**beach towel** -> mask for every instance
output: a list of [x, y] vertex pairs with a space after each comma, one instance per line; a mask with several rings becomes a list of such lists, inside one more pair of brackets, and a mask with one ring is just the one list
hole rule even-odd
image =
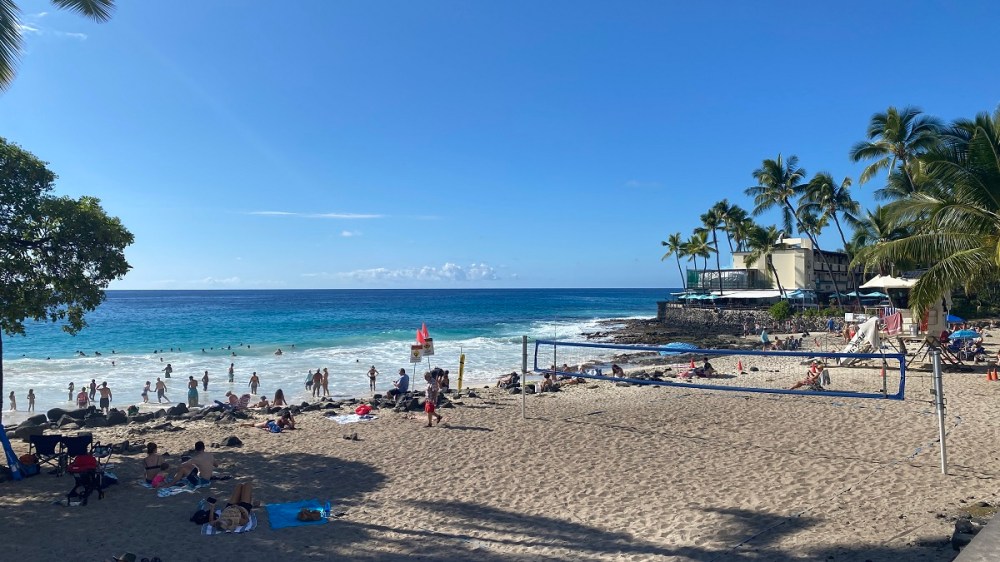
[[365, 415], [351, 414], [342, 414], [344, 415], [328, 416], [326, 418], [341, 424], [347, 424], [377, 419], [377, 416], [370, 414]]
[[903, 321], [901, 312], [897, 312], [887, 316], [884, 319], [887, 335], [894, 335], [899, 334], [902, 330]]
[[324, 510], [323, 505], [316, 499], [295, 502], [276, 504], [268, 504], [265, 506], [268, 514], [268, 518], [272, 529], [277, 529], [300, 526], [307, 526], [318, 525], [327, 523], [327, 518], [322, 518], [317, 521], [301, 521], [297, 519], [298, 514], [301, 509], [305, 508], [317, 510]]
[[[244, 525], [228, 531], [217, 528], [210, 524], [205, 524], [201, 526], [201, 535], [215, 535], [229, 533], [245, 533], [251, 531], [256, 528], [258, 522], [256, 514], [251, 511], [248, 523]], [[222, 509], [216, 509], [216, 516], [221, 515]]]
[[159, 489], [157, 493], [158, 497], [167, 497], [183, 493], [194, 493], [197, 489], [209, 486], [212, 483], [209, 481], [202, 480], [198, 485], [184, 484], [186, 485], [178, 485]]

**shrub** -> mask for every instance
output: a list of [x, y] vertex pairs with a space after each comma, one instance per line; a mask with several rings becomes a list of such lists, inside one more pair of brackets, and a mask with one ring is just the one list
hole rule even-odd
[[791, 305], [785, 300], [781, 300], [770, 307], [769, 312], [773, 319], [778, 322], [783, 321], [791, 317], [793, 313]]

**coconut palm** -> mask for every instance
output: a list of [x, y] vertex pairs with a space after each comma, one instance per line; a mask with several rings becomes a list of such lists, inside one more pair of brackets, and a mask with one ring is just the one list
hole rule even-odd
[[785, 162], [780, 153], [775, 160], [765, 159], [761, 167], [753, 172], [753, 176], [757, 181], [759, 185], [746, 188], [745, 194], [754, 198], [754, 207], [752, 214], [757, 216], [775, 207], [781, 207], [784, 230], [789, 233], [793, 231], [793, 222], [795, 215], [795, 209], [790, 202], [804, 192], [805, 187], [802, 183], [807, 171], [798, 167], [798, 158], [792, 154]]
[[751, 218], [745, 218], [733, 226], [733, 238], [736, 243], [736, 251], [741, 252], [748, 252], [748, 242], [753, 233], [758, 226]]
[[670, 235], [666, 241], [661, 241], [661, 245], [667, 248], [667, 252], [662, 256], [661, 261], [665, 260], [672, 255], [675, 257], [679, 273], [681, 277], [682, 284], [682, 288], [686, 289], [686, 281], [685, 276], [681, 267], [680, 260], [685, 254], [684, 242], [681, 237], [681, 234], [678, 232]]
[[[851, 223], [854, 230], [850, 244], [855, 256], [861, 251], [890, 241], [902, 239], [910, 234], [908, 230], [897, 223], [890, 215], [884, 206], [876, 206], [874, 210], [866, 210], [864, 214]], [[896, 264], [884, 259], [879, 259], [853, 260], [859, 265], [865, 265], [865, 270], [875, 270], [881, 275], [893, 274]], [[912, 261], [908, 260], [903, 266], [912, 265]]]
[[932, 180], [950, 188], [917, 193], [908, 198], [890, 204], [886, 210], [898, 224], [914, 224], [914, 231], [900, 239], [883, 242], [861, 251], [858, 259], [869, 266], [882, 260], [893, 262], [910, 259], [928, 267], [911, 292], [911, 304], [918, 312], [922, 312], [938, 301], [942, 294], [961, 286], [972, 288], [1000, 280], [1000, 142], [1000, 109], [992, 114], [980, 113], [973, 121], [958, 121], [952, 129], [965, 130], [967, 134], [944, 138], [945, 146], [925, 154], [928, 175]]
[[766, 228], [756, 226], [750, 232], [746, 241], [748, 253], [744, 260], [747, 266], [751, 267], [759, 261], [763, 260], [769, 277], [774, 279], [780, 293], [784, 298], [785, 292], [782, 286], [772, 259], [774, 251], [781, 247], [781, 243], [784, 233], [772, 225]]
[[852, 182], [851, 178], [847, 177], [837, 184], [830, 173], [821, 172], [816, 174], [807, 186], [803, 195], [799, 202], [799, 210], [816, 214], [832, 221], [836, 227], [843, 243], [846, 248], [847, 242], [839, 217], [842, 214], [849, 223], [857, 221], [857, 217], [861, 210], [859, 203], [851, 197], [850, 190]]
[[913, 179], [909, 167], [910, 163], [920, 155], [934, 148], [939, 142], [940, 122], [935, 118], [923, 115], [918, 107], [904, 107], [901, 112], [891, 105], [885, 113], [877, 113], [872, 116], [867, 132], [867, 140], [856, 143], [851, 149], [849, 155], [854, 162], [865, 160], [876, 160], [865, 168], [858, 181], [862, 185], [883, 170], [894, 171], [898, 163], [913, 185]]
[[695, 232], [703, 232], [707, 235], [710, 232], [712, 236], [712, 245], [717, 264], [717, 275], [720, 297], [723, 293], [723, 282], [721, 274], [721, 267], [718, 244], [717, 233], [718, 229], [724, 227], [723, 216], [723, 211], [728, 205], [724, 200], [715, 205], [705, 213], [700, 216], [703, 226], [695, 229]]
[[738, 205], [734, 204], [730, 205], [725, 198], [714, 206], [719, 214], [724, 224], [722, 228], [726, 236], [731, 253], [735, 251], [733, 243], [739, 224], [748, 218], [748, 213]]
[[709, 244], [706, 231], [702, 231], [696, 230], [692, 235], [685, 243], [685, 252], [694, 262], [697, 271], [697, 258], [704, 258], [704, 267], [702, 270], [702, 274], [699, 278], [699, 285], [701, 285], [701, 281], [704, 277], [704, 272], [707, 271], [708, 263], [708, 259], [714, 250], [712, 246]]
[[[0, 0], [0, 91], [6, 90], [12, 82], [15, 76], [17, 63], [21, 53], [21, 30], [19, 20], [19, 9], [13, 0]], [[114, 9], [114, 0], [50, 0], [58, 8], [73, 11], [85, 16], [97, 22], [104, 22], [109, 20]]]
[[[806, 234], [832, 277], [832, 269], [812, 230], [800, 224], [791, 201], [804, 193], [807, 187], [802, 182], [806, 174], [804, 169], [798, 167], [798, 158], [792, 154], [785, 163], [779, 153], [776, 160], [764, 159], [761, 167], [753, 172], [754, 178], [758, 181], [758, 185], [747, 188], [744, 193], [754, 198], [755, 207], [752, 213], [756, 216], [776, 206], [781, 208], [786, 233], [791, 232], [793, 220], [795, 220], [798, 231]], [[838, 293], [836, 280], [834, 279], [835, 288]], [[839, 293], [837, 297], [839, 305]]]

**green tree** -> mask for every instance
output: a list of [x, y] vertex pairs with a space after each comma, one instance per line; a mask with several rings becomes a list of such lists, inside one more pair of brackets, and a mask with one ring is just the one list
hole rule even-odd
[[[799, 201], [799, 212], [815, 214], [823, 220], [832, 220], [837, 228], [845, 251], [850, 261], [854, 258], [849, 250], [847, 240], [840, 222], [839, 216], [843, 215], [849, 223], [857, 221], [857, 216], [860, 212], [860, 205], [850, 195], [851, 178], [847, 177], [837, 184], [830, 173], [819, 171], [807, 185], [806, 189]], [[856, 297], [856, 305], [861, 308], [860, 297]], [[858, 280], [855, 275], [855, 291], [857, 295]]]
[[891, 172], [895, 170], [898, 162], [911, 185], [915, 182], [908, 165], [920, 155], [934, 148], [939, 143], [940, 122], [934, 118], [923, 115], [918, 107], [904, 107], [902, 111], [890, 106], [885, 113], [877, 113], [872, 116], [867, 132], [867, 140], [858, 142], [850, 149], [849, 156], [855, 163], [864, 160], [876, 160], [865, 168], [858, 181], [862, 185], [883, 170]]
[[708, 263], [708, 259], [714, 250], [707, 240], [707, 232], [696, 230], [689, 239], [685, 243], [684, 251], [694, 262], [697, 271], [697, 258], [704, 258], [704, 267], [702, 270], [702, 274], [699, 278], [699, 286], [704, 278], [704, 272], [707, 271]]
[[956, 122], [953, 131], [965, 133], [948, 135], [943, 140], [944, 145], [923, 155], [929, 179], [951, 188], [921, 192], [887, 206], [887, 211], [897, 224], [913, 224], [913, 232], [897, 240], [883, 242], [860, 252], [859, 258], [865, 265], [885, 260], [892, 262], [911, 259], [928, 268], [912, 289], [910, 297], [911, 305], [920, 314], [939, 299], [941, 295], [958, 287], [975, 288], [1000, 280], [1000, 149], [1000, 109], [992, 114], [980, 113], [975, 119]]
[[781, 241], [784, 234], [773, 225], [765, 228], [758, 226], [751, 231], [747, 240], [748, 255], [743, 260], [747, 266], [751, 267], [759, 261], [764, 259], [765, 269], [775, 282], [781, 295], [785, 297], [785, 291], [782, 286], [772, 259], [774, 251], [782, 246]]
[[[16, 69], [21, 50], [22, 39], [19, 24], [19, 9], [14, 0], [0, 0], [0, 91], [6, 90], [11, 84], [16, 73]], [[109, 20], [114, 9], [114, 0], [50, 0], [58, 8], [73, 11], [85, 16], [97, 22], [104, 22]]]
[[[909, 231], [894, 220], [884, 206], [876, 206], [874, 210], [866, 210], [865, 213], [850, 223], [854, 230], [850, 244], [851, 250], [856, 257], [854, 261], [858, 263], [857, 256], [867, 248], [871, 248], [890, 241], [901, 239], [909, 235]], [[872, 255], [863, 260], [866, 270], [875, 270], [881, 275], [893, 274], [897, 268], [902, 269], [914, 265], [912, 260], [908, 259], [898, 265], [884, 258]]]
[[723, 201], [715, 205], [705, 213], [700, 216], [703, 227], [696, 228], [696, 232], [705, 232], [706, 236], [710, 232], [712, 236], [712, 245], [717, 264], [718, 287], [720, 292], [721, 297], [723, 293], [723, 282], [721, 274], [721, 267], [718, 244], [717, 231], [724, 226], [723, 216], [727, 203]]
[[133, 241], [133, 236], [118, 219], [107, 215], [96, 198], [86, 196], [76, 199], [50, 195], [56, 177], [40, 159], [0, 137], [0, 397], [3, 393], [2, 334], [24, 334], [24, 320], [64, 322], [63, 330], [74, 334], [85, 326], [84, 314], [96, 308], [105, 298], [104, 290], [112, 280], [120, 278], [130, 269], [123, 252]]
[[798, 166], [798, 158], [793, 155], [784, 162], [780, 153], [776, 160], [764, 159], [761, 167], [752, 173], [759, 185], [747, 188], [744, 193], [753, 197], [755, 206], [753, 214], [757, 216], [775, 207], [781, 208], [785, 232], [792, 232], [793, 219], [799, 232], [805, 233], [831, 275], [837, 294], [837, 301], [839, 306], [839, 289], [828, 260], [811, 229], [802, 225], [797, 216], [796, 209], [792, 204], [792, 199], [801, 196], [806, 190], [806, 186], [802, 182], [807, 172]]
[[680, 263], [680, 258], [684, 256], [684, 242], [679, 232], [667, 236], [669, 238], [665, 241], [661, 241], [661, 245], [667, 248], [667, 252], [661, 257], [661, 262], [672, 255], [675, 257], [679, 273], [681, 277], [682, 284], [682, 288], [686, 289], [686, 279]]

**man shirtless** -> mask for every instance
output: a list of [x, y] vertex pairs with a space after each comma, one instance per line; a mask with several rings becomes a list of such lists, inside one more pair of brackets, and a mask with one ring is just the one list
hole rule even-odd
[[214, 458], [213, 454], [205, 451], [205, 444], [201, 441], [195, 442], [195, 453], [189, 460], [180, 465], [179, 469], [174, 479], [169, 485], [173, 486], [185, 480], [193, 486], [203, 486], [210, 483], [214, 468], [218, 466], [218, 462]]
[[313, 376], [312, 381], [312, 396], [319, 397], [322, 390], [322, 384], [323, 376], [321, 370], [318, 368]]
[[166, 390], [166, 386], [164, 382], [157, 376], [157, 381], [155, 387], [157, 398], [158, 403], [165, 399], [168, 403], [170, 402], [169, 398], [165, 394]]
[[112, 393], [105, 380], [97, 391], [100, 393], [100, 409], [107, 415], [110, 409], [110, 402], [112, 399]]

